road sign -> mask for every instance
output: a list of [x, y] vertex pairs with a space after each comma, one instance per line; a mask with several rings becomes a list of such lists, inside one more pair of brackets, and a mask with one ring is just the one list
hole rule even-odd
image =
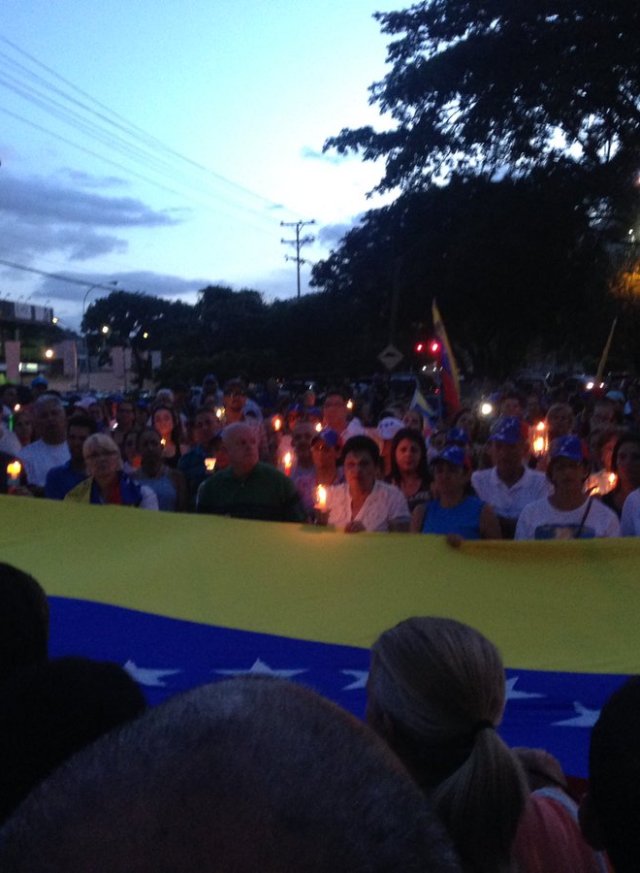
[[404, 356], [396, 347], [390, 344], [378, 355], [378, 358], [386, 368], [390, 371], [402, 360]]

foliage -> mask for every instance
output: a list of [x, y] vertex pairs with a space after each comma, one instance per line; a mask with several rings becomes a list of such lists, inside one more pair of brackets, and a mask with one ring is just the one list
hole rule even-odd
[[534, 173], [527, 179], [493, 181], [454, 177], [446, 188], [404, 194], [388, 207], [370, 212], [329, 257], [314, 268], [313, 281], [318, 286], [361, 303], [361, 315], [375, 328], [380, 321], [389, 325], [396, 295], [397, 323], [395, 343], [405, 349], [429, 331], [431, 300], [436, 296], [461, 358], [472, 361], [473, 370], [482, 375], [504, 376], [523, 364], [528, 350], [537, 347], [570, 358], [590, 349], [611, 303], [607, 295], [608, 256], [600, 239], [591, 230], [588, 207], [577, 208], [573, 180], [549, 180], [546, 174]]
[[394, 38], [388, 48], [389, 73], [371, 88], [371, 100], [394, 119], [395, 127], [379, 132], [370, 127], [343, 131], [325, 144], [342, 152], [360, 149], [365, 160], [386, 159], [386, 170], [380, 189], [411, 189], [448, 178], [452, 172], [490, 176], [498, 172], [521, 173], [537, 167], [576, 162], [594, 172], [613, 163], [619, 176], [628, 177], [640, 143], [640, 6], [632, 0], [573, 0], [563, 3], [538, 0], [534, 3], [505, 0], [424, 0], [404, 11], [377, 14], [383, 32]]

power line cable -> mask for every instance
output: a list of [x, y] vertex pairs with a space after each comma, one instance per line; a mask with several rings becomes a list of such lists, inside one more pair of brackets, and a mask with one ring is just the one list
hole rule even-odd
[[[156, 147], [204, 173], [242, 192], [260, 200], [272, 208], [283, 205], [237, 182], [181, 153], [128, 120], [77, 86], [48, 66], [4, 36], [0, 36], [0, 40], [24, 57], [96, 105], [112, 116], [125, 124], [126, 128], [121, 125], [89, 107], [85, 107], [88, 111], [99, 116], [108, 123], [117, 126], [133, 135], [143, 138], [149, 144], [153, 143]], [[287, 209], [290, 213], [295, 214], [296, 210]]]

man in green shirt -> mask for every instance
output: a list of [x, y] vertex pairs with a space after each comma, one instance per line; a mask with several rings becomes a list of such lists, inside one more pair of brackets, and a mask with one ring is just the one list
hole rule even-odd
[[255, 427], [245, 423], [239, 422], [226, 426], [221, 436], [229, 458], [229, 467], [215, 474], [201, 485], [198, 492], [196, 508], [199, 513], [215, 514], [247, 519], [277, 521], [302, 522], [305, 518], [304, 510], [293, 482], [274, 467], [259, 461], [258, 439]]

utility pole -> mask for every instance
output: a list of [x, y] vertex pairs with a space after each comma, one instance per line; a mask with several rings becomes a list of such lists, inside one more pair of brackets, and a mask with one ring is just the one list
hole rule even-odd
[[296, 222], [287, 222], [281, 221], [280, 225], [284, 227], [294, 227], [296, 236], [295, 240], [289, 240], [281, 239], [281, 243], [296, 246], [296, 256], [285, 255], [285, 260], [291, 260], [295, 262], [297, 267], [297, 298], [300, 299], [301, 295], [300, 266], [308, 261], [300, 257], [300, 251], [302, 246], [312, 243], [315, 237], [308, 235], [302, 238], [300, 235], [301, 228], [307, 225], [313, 225], [317, 222], [314, 220], [303, 221], [301, 220]]

